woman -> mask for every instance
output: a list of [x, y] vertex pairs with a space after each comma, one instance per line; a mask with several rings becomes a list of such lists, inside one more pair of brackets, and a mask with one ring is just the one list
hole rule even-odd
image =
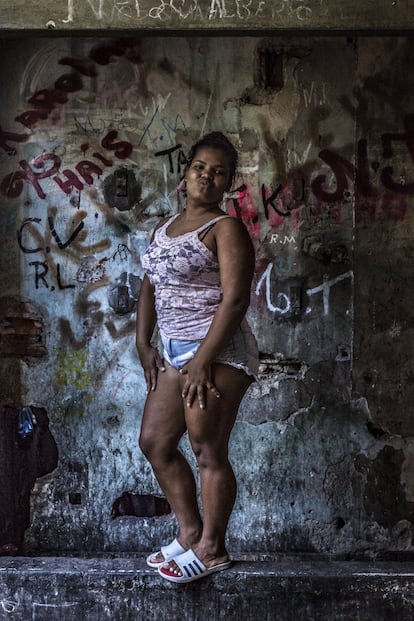
[[[254, 267], [254, 252], [250, 238], [242, 222], [224, 214], [220, 207], [224, 193], [230, 189], [236, 173], [237, 151], [222, 133], [214, 132], [202, 138], [191, 149], [185, 173], [186, 206], [183, 212], [160, 221], [142, 261], [145, 272], [137, 308], [137, 347], [148, 388], [140, 437], [140, 447], [152, 466], [155, 475], [177, 519], [179, 530], [177, 539], [146, 559], [149, 565], [157, 568], [161, 576], [173, 582], [188, 582], [231, 566], [225, 544], [226, 529], [236, 496], [236, 481], [228, 456], [228, 443], [240, 403], [257, 370], [257, 350], [254, 339], [244, 318], [250, 299], [250, 290]], [[197, 460], [200, 475], [202, 519], [198, 508], [196, 485], [191, 468], [178, 448], [178, 443], [186, 431]], [[164, 349], [162, 356], [151, 344], [151, 338], [157, 321]]]

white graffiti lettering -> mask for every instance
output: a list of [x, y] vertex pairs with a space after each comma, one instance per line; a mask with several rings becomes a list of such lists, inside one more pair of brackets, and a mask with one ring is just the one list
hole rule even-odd
[[3, 599], [4, 600], [0, 600], [0, 604], [1, 608], [5, 613], [10, 614], [14, 612], [19, 606], [19, 602], [11, 600]]
[[[91, 18], [101, 22], [105, 20], [109, 22], [131, 20], [141, 21], [148, 18], [165, 21], [178, 17], [183, 20], [194, 19], [201, 21], [230, 19], [247, 20], [257, 17], [272, 17], [274, 12], [265, 0], [212, 0], [204, 7], [199, 4], [199, 0], [162, 0], [152, 3], [147, 0], [67, 0], [67, 16], [60, 21], [66, 24], [75, 22], [81, 15], [85, 17], [85, 7]], [[304, 21], [312, 11], [309, 7], [301, 5], [293, 10], [298, 21]], [[284, 3], [281, 11], [287, 11]], [[291, 14], [292, 8], [288, 5]]]
[[288, 313], [291, 309], [291, 304], [289, 299], [287, 295], [283, 293], [278, 293], [277, 297], [285, 301], [285, 306], [283, 307], [273, 305], [271, 299], [271, 273], [274, 265], [270, 263], [261, 277], [258, 282], [256, 288], [255, 292], [257, 296], [260, 294], [260, 290], [263, 283], [265, 283], [265, 287], [266, 301], [268, 309], [272, 312], [278, 313], [282, 315]]
[[80, 605], [80, 602], [62, 602], [54, 604], [50, 603], [46, 603], [32, 602], [32, 621], [35, 621], [40, 618], [44, 619], [45, 618], [43, 610], [40, 614], [39, 609], [49, 608], [54, 609], [71, 608]]
[[288, 243], [295, 243], [296, 239], [295, 236], [291, 235], [291, 236], [284, 235], [284, 237], [278, 234], [272, 234], [271, 236], [270, 243], [279, 243], [283, 245], [285, 245]]
[[320, 285], [316, 287], [312, 288], [306, 290], [307, 295], [311, 296], [317, 293], [322, 293], [323, 301], [324, 315], [328, 315], [330, 308], [329, 309], [330, 291], [331, 287], [339, 282], [349, 278], [353, 279], [353, 271], [349, 271], [345, 273], [334, 278], [329, 280], [327, 276], [325, 277], [324, 282]]
[[[280, 292], [277, 293], [277, 299], [282, 301], [283, 305], [279, 306], [274, 305], [272, 301], [271, 288], [271, 276], [274, 264], [270, 263], [258, 281], [255, 290], [256, 297], [260, 295], [262, 287], [265, 286], [265, 296], [267, 308], [270, 312], [277, 313], [281, 315], [285, 315], [291, 311], [292, 305], [290, 298], [286, 293]], [[326, 276], [322, 284], [312, 288], [308, 288], [306, 291], [307, 296], [310, 297], [318, 293], [322, 293], [323, 307], [323, 312], [324, 316], [328, 315], [330, 311], [330, 291], [333, 286], [340, 282], [349, 278], [353, 281], [353, 271], [348, 271], [334, 278], [330, 279]], [[311, 308], [306, 311], [311, 313]]]

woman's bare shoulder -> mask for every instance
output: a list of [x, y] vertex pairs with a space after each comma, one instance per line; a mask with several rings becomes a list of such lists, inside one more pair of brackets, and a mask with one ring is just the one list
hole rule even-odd
[[216, 227], [215, 227], [217, 235], [230, 236], [234, 236], [239, 237], [243, 239], [247, 237], [250, 241], [250, 236], [246, 227], [241, 219], [230, 216], [221, 219], [218, 221]]

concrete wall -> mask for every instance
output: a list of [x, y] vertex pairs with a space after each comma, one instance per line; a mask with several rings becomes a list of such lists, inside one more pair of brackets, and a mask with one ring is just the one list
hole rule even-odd
[[[124, 552], [148, 550], [174, 534], [174, 518], [149, 501], [161, 491], [136, 445], [146, 388], [134, 346], [135, 303], [143, 274], [140, 259], [157, 219], [178, 209], [181, 201], [177, 188], [186, 150], [202, 133], [218, 128], [235, 140], [241, 155], [239, 178], [225, 208], [245, 221], [255, 245], [257, 260], [249, 317], [261, 350], [261, 380], [246, 395], [232, 438], [232, 459], [239, 481], [239, 494], [229, 530], [229, 547], [234, 553], [247, 554], [295, 550], [340, 554], [411, 549], [414, 499], [411, 343], [410, 277], [413, 178], [412, 51], [409, 38], [250, 37], [30, 38], [1, 41], [0, 178], [2, 239], [1, 372], [0, 404], [18, 406], [32, 404], [46, 409], [59, 451], [59, 468], [38, 481], [32, 495], [32, 524], [26, 535], [26, 552]], [[125, 509], [125, 491], [134, 507]]]
[[129, 30], [164, 31], [190, 30], [232, 32], [269, 29], [284, 31], [294, 29], [307, 32], [318, 30], [327, 32], [338, 31], [347, 32], [354, 29], [376, 31], [410, 31], [414, 24], [414, 9], [410, 0], [367, 0], [357, 3], [352, 0], [258, 0], [56, 0], [52, 3], [40, 3], [35, 0], [15, 0], [2, 8], [2, 29], [9, 30], [35, 29], [39, 32], [48, 31], [60, 34], [74, 31], [118, 29]]

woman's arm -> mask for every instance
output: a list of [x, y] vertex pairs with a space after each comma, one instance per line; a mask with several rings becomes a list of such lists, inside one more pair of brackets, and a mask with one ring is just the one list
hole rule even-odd
[[[151, 340], [157, 320], [156, 316], [155, 305], [154, 288], [146, 275], [144, 275], [137, 304], [136, 329], [136, 345], [141, 364], [143, 368], [147, 386], [147, 392], [156, 388], [158, 370], [165, 371], [164, 363], [157, 349], [151, 346]], [[168, 219], [167, 217], [161, 220], [155, 228], [151, 236], [150, 243], [153, 242], [157, 229], [161, 227]]]
[[165, 371], [164, 363], [157, 349], [151, 345], [151, 340], [156, 323], [156, 319], [154, 289], [146, 275], [145, 275], [142, 283], [137, 305], [136, 334], [136, 345], [141, 363], [143, 368], [147, 386], [147, 392], [156, 388], [158, 370]]
[[192, 360], [183, 368], [183, 373], [187, 375], [187, 380], [182, 394], [190, 405], [197, 395], [201, 407], [205, 407], [204, 393], [206, 387], [218, 395], [217, 391], [211, 382], [210, 365], [220, 352], [228, 341], [238, 328], [248, 308], [250, 301], [250, 293], [255, 261], [253, 245], [247, 230], [241, 221], [229, 218], [217, 223], [215, 230], [215, 239], [220, 270], [220, 276], [222, 291], [222, 300], [215, 314], [209, 330], [202, 344]]

